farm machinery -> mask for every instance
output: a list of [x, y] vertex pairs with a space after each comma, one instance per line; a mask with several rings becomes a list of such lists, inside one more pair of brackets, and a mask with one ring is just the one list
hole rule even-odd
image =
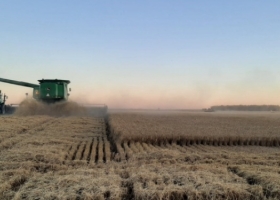
[[[0, 77], [0, 82], [3, 82], [16, 85], [28, 87], [33, 88], [33, 98], [37, 100], [39, 100], [46, 103], [53, 103], [61, 101], [67, 101], [68, 97], [69, 96], [67, 87], [70, 82], [69, 80], [50, 79], [46, 79], [38, 80], [39, 81], [39, 85], [30, 83], [12, 80], [1, 78]], [[68, 90], [71, 91], [71, 89]]]
[[[68, 92], [70, 92], [71, 88], [68, 89], [68, 84], [70, 84], [70, 80], [52, 79], [46, 79], [38, 80], [39, 84], [36, 84], [19, 81], [12, 80], [8, 79], [0, 78], [0, 82], [2, 82], [26, 87], [33, 88], [33, 98], [37, 100], [46, 104], [52, 104], [60, 102], [67, 102], [69, 94]], [[92, 111], [93, 110], [104, 115], [107, 113], [107, 105], [99, 106], [92, 105], [88, 108]]]
[[4, 93], [3, 95], [1, 89], [0, 92], [0, 114], [5, 114], [5, 109], [6, 111], [5, 106], [6, 108], [5, 104], [7, 98], [8, 98]]

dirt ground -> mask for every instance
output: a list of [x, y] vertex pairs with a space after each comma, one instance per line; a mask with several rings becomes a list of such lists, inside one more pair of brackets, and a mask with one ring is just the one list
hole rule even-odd
[[[19, 116], [13, 115], [0, 117], [0, 199], [144, 199], [280, 199], [280, 148], [276, 145], [267, 146], [260, 143], [249, 144], [239, 143], [228, 145], [222, 143], [217, 145], [191, 143], [179, 143], [171, 141], [155, 143], [154, 142], [134, 140], [133, 136], [125, 136], [126, 140], [117, 140], [112, 131], [111, 121], [117, 117], [123, 123], [117, 123], [120, 127], [118, 135], [131, 133], [133, 135], [139, 133], [131, 130], [144, 130], [152, 139], [155, 132], [150, 132], [145, 120], [149, 121], [148, 125], [157, 131], [156, 136], [160, 139], [160, 135], [169, 131], [174, 131], [179, 126], [181, 130], [180, 134], [187, 134], [191, 131], [185, 127], [191, 128], [192, 135], [197, 131], [201, 134], [207, 134], [200, 130], [209, 130], [213, 136], [213, 130], [218, 130], [219, 134], [227, 134], [227, 127], [233, 135], [235, 126], [236, 134], [246, 133], [253, 137], [255, 131], [259, 139], [269, 133], [275, 138], [280, 137], [279, 129], [280, 115], [276, 113], [199, 113], [185, 112], [174, 115], [167, 112], [153, 113], [138, 113], [115, 112], [109, 116], [109, 121], [105, 118], [85, 116], [55, 117], [39, 115], [29, 116]], [[182, 119], [194, 119], [187, 122]], [[222, 123], [224, 118], [228, 124]], [[135, 114], [140, 120], [136, 120]]]

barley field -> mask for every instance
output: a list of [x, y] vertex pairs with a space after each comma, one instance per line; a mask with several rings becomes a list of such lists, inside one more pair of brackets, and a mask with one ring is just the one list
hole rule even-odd
[[0, 117], [0, 199], [132, 199], [196, 199], [280, 199], [280, 149], [279, 145], [280, 131], [280, 114], [267, 112], [220, 112], [214, 113], [192, 112], [166, 112], [162, 111], [152, 112], [113, 111], [106, 117], [79, 116], [57, 117], [43, 115], [23, 116], [13, 115]]

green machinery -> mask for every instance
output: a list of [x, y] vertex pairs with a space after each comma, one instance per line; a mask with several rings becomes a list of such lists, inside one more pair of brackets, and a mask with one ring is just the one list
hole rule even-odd
[[5, 102], [8, 97], [4, 94], [3, 95], [0, 89], [0, 114], [5, 114]]
[[[71, 91], [71, 88], [68, 89], [68, 85], [70, 82], [69, 80], [51, 79], [46, 79], [38, 80], [39, 84], [36, 84], [18, 81], [8, 79], [0, 78], [0, 82], [3, 82], [11, 84], [33, 88], [33, 98], [48, 104], [50, 103], [54, 103], [62, 101], [67, 101], [68, 99], [69, 93], [67, 92]], [[108, 107], [104, 104], [92, 104], [88, 105], [83, 105], [87, 110], [88, 114], [96, 116], [106, 116]], [[10, 110], [14, 110], [16, 109], [11, 106], [10, 105]], [[9, 110], [7, 105], [5, 110]]]
[[[65, 101], [67, 100], [69, 95], [68, 91], [68, 85], [70, 82], [69, 80], [51, 79], [47, 79], [37, 80], [39, 81], [39, 85], [30, 83], [12, 80], [1, 78], [0, 77], [0, 82], [10, 83], [11, 84], [28, 87], [33, 88], [33, 98], [40, 100], [46, 103], [53, 103], [61, 101]], [[69, 89], [70, 92], [72, 90], [70, 89]]]

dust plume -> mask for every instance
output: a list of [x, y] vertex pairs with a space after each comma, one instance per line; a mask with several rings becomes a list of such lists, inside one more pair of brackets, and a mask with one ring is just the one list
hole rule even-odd
[[23, 101], [22, 101], [19, 106], [16, 110], [15, 115], [25, 116], [32, 115], [40, 115], [61, 116], [70, 116], [85, 115], [87, 114], [87, 110], [86, 108], [81, 106], [75, 102], [67, 101], [69, 102], [60, 102], [52, 104], [47, 104], [37, 101], [33, 99], [27, 99]]

